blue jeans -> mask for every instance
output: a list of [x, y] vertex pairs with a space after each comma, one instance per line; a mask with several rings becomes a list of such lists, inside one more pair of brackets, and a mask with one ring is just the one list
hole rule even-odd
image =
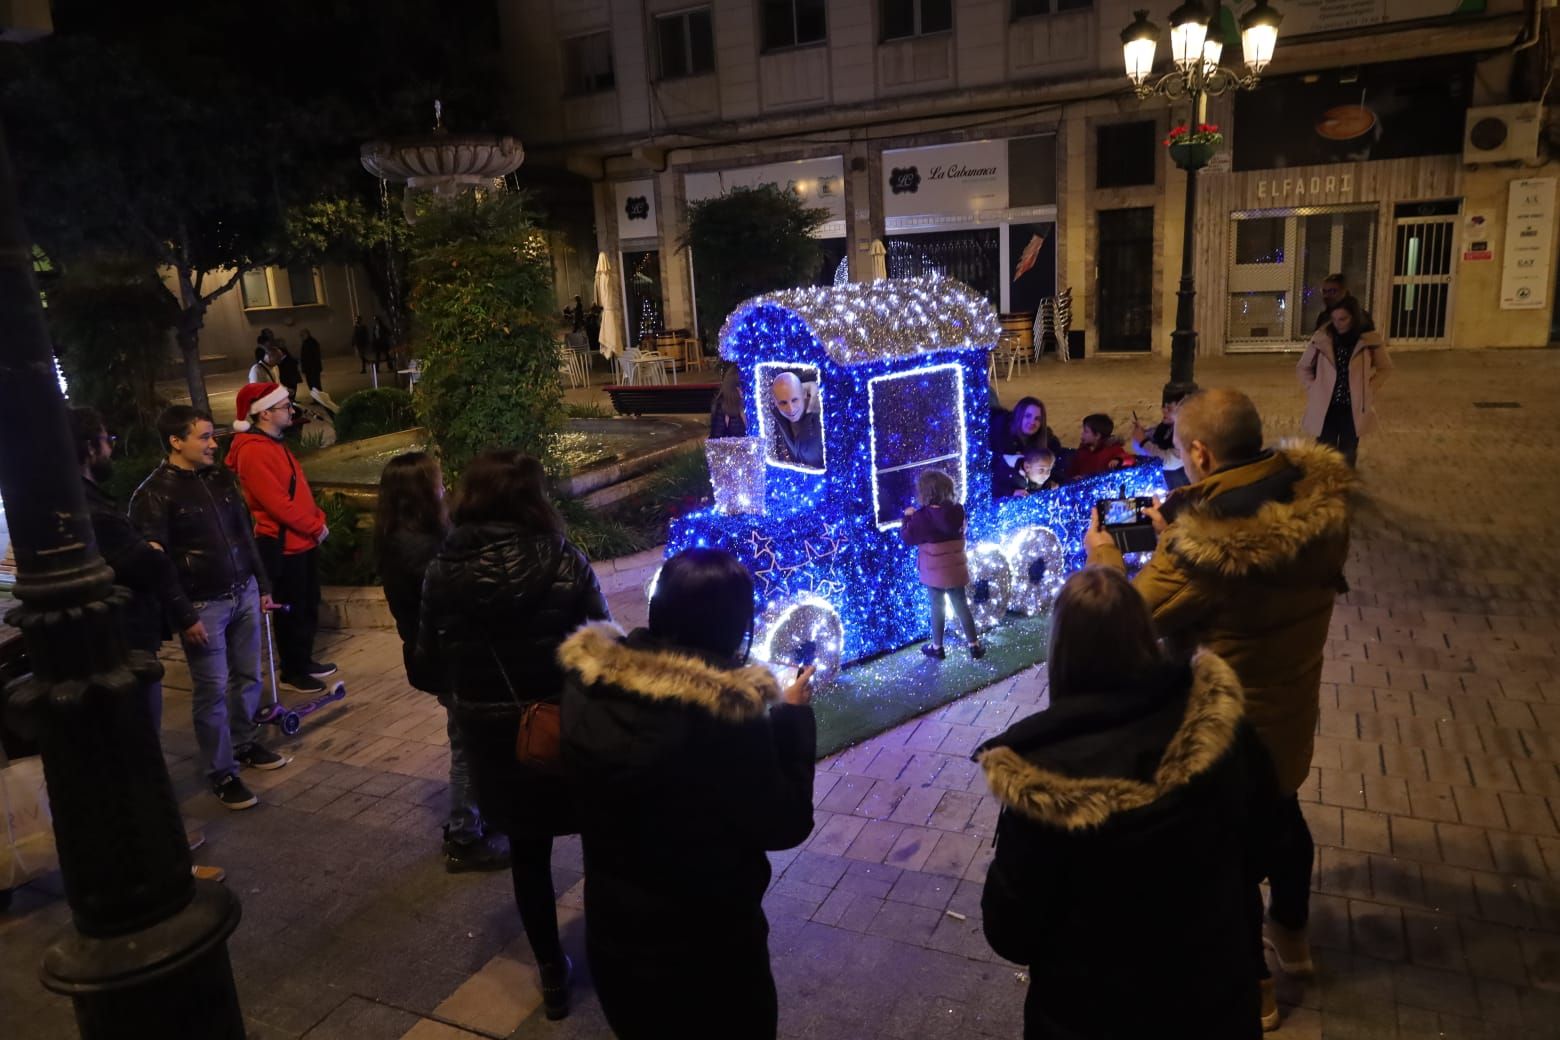
[[203, 774], [212, 784], [239, 772], [234, 753], [255, 741], [259, 728], [253, 721], [260, 704], [260, 632], [262, 621], [257, 584], [253, 577], [234, 598], [193, 603], [209, 638], [205, 648], [183, 644], [191, 675], [193, 720]]
[[450, 758], [449, 782], [450, 804], [449, 816], [444, 829], [446, 840], [467, 844], [480, 840], [483, 834], [482, 820], [476, 802], [470, 763], [464, 738], [452, 715], [446, 708]]

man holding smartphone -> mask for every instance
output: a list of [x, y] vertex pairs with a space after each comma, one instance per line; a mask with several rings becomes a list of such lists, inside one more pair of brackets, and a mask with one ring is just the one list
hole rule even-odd
[[[1273, 850], [1265, 871], [1271, 882], [1271, 903], [1264, 935], [1286, 973], [1304, 975], [1312, 971], [1306, 931], [1314, 843], [1295, 794], [1310, 772], [1324, 652], [1335, 596], [1346, 589], [1342, 570], [1347, 557], [1353, 472], [1335, 450], [1311, 445], [1265, 450], [1260, 415], [1247, 395], [1230, 389], [1209, 389], [1186, 400], [1179, 413], [1174, 438], [1192, 484], [1176, 492], [1166, 505], [1144, 510], [1160, 534], [1156, 553], [1133, 582], [1152, 610], [1159, 632], [1182, 654], [1204, 646], [1229, 662], [1245, 687], [1247, 714], [1274, 760], [1282, 795], [1272, 812]], [[1116, 541], [1096, 515], [1084, 540], [1089, 564], [1125, 569]], [[1271, 982], [1264, 981], [1264, 1012], [1272, 1001]]]

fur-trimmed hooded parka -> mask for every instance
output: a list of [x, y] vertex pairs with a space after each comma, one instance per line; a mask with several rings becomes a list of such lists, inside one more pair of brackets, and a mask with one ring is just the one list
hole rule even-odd
[[[760, 904], [772, 873], [765, 851], [787, 849], [804, 842], [813, 827], [812, 797], [816, 735], [812, 708], [781, 703], [779, 683], [766, 667], [717, 660], [659, 642], [643, 629], [626, 636], [612, 624], [596, 622], [577, 630], [557, 652], [567, 681], [561, 710], [565, 767], [576, 797], [585, 862], [586, 938], [597, 986], [609, 1020], [618, 1036], [773, 1035], [773, 992], [766, 942], [768, 927]], [[677, 979], [660, 995], [665, 1017], [633, 997], [636, 984], [612, 968], [627, 965], [642, 982], [663, 966]], [[708, 1022], [716, 1032], [699, 1033], [695, 1022]]]
[[[1295, 792], [1308, 776], [1313, 751], [1324, 648], [1336, 595], [1346, 588], [1343, 571], [1348, 552], [1351, 495], [1356, 478], [1342, 457], [1331, 448], [1307, 444], [1265, 453], [1249, 463], [1228, 467], [1177, 491], [1164, 505], [1169, 522], [1154, 556], [1133, 581], [1152, 611], [1157, 629], [1183, 653], [1201, 645], [1223, 657], [1237, 673], [1246, 692], [1247, 715], [1271, 752], [1283, 792]], [[1112, 547], [1092, 551], [1089, 562], [1125, 569], [1119, 552]]]
[[1002, 808], [982, 901], [985, 935], [996, 953], [1030, 968], [1025, 1040], [1183, 1036], [1222, 1040], [1259, 1037], [1260, 907], [1252, 897], [1266, 854], [1265, 820], [1276, 791], [1271, 764], [1244, 716], [1244, 697], [1232, 669], [1218, 657], [1202, 652], [1190, 665], [1166, 665], [1130, 689], [1067, 695], [985, 744], [975, 753]]

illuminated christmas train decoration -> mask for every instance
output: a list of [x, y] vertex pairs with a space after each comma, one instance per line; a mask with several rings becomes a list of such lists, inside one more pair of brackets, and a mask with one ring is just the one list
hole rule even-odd
[[[1009, 610], [1032, 615], [1048, 610], [1063, 579], [1082, 564], [1081, 538], [1097, 498], [1154, 493], [1164, 488], [1158, 464], [1142, 465], [1022, 498], [993, 499], [991, 481], [989, 356], [1001, 328], [994, 307], [962, 283], [946, 278], [917, 278], [789, 290], [752, 298], [732, 312], [720, 333], [720, 354], [740, 367], [749, 437], [708, 442], [716, 506], [677, 518], [669, 532], [667, 555], [703, 545], [729, 550], [753, 571], [761, 615], [752, 655], [781, 670], [812, 660], [825, 682], [844, 664], [904, 646], [927, 635], [930, 618], [913, 548], [904, 544], [899, 529], [922, 470], [936, 466], [952, 477], [967, 514], [971, 605], [983, 629], [998, 624]], [[792, 445], [780, 430], [774, 388], [783, 372], [797, 376], [807, 420], [799, 425], [822, 442]], [[783, 380], [781, 396], [795, 397], [795, 384]]]

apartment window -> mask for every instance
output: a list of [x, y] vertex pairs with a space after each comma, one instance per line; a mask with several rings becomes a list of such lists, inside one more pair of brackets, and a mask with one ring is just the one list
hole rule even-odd
[[708, 73], [714, 70], [714, 52], [712, 22], [710, 8], [704, 7], [655, 18], [655, 32], [659, 55], [659, 79], [671, 79]]
[[1151, 121], [1136, 122], [1099, 126], [1097, 132], [1097, 166], [1096, 187], [1107, 188], [1153, 185], [1155, 181], [1155, 165], [1158, 142], [1155, 124]]
[[948, 31], [952, 30], [952, 0], [883, 0], [883, 40], [890, 40]]
[[307, 264], [297, 264], [285, 268], [275, 267], [254, 268], [242, 273], [240, 286], [243, 308], [247, 310], [316, 306], [325, 303], [320, 269]]
[[767, 51], [820, 42], [826, 40], [825, 0], [761, 0], [762, 32], [763, 50]]
[[1012, 16], [1013, 20], [1056, 13], [1090, 9], [1093, 5], [1093, 0], [1012, 0]]
[[604, 31], [568, 38], [563, 41], [565, 90], [568, 95], [579, 95], [609, 91], [615, 89], [615, 82], [610, 33]]

